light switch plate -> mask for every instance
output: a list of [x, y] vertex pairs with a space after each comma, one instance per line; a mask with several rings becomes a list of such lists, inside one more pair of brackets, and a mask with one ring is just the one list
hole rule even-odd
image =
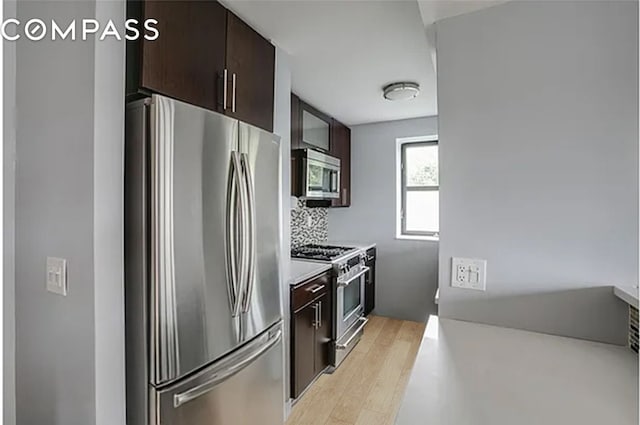
[[66, 296], [68, 288], [67, 285], [67, 259], [52, 257], [47, 257], [46, 266], [46, 287], [48, 291], [59, 295]]
[[454, 287], [484, 291], [486, 290], [486, 260], [479, 259], [457, 258], [452, 258], [451, 281], [451, 286]]

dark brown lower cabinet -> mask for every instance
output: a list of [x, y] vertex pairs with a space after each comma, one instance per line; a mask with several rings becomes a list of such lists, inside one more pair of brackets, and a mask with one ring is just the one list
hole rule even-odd
[[315, 305], [310, 304], [293, 313], [294, 314], [292, 322], [293, 328], [293, 338], [295, 342], [293, 346], [293, 377], [292, 396], [295, 398], [312, 382], [316, 375], [314, 358], [316, 349], [315, 345]]
[[368, 315], [374, 310], [375, 306], [375, 297], [376, 263], [376, 248], [371, 248], [367, 251], [367, 255], [365, 265], [370, 268], [366, 275], [365, 284], [364, 316]]
[[291, 396], [296, 399], [309, 385], [330, 363], [330, 348], [332, 331], [331, 280], [331, 273], [327, 272], [292, 288], [291, 293], [291, 304], [292, 308], [291, 323], [292, 344], [291, 349]]
[[330, 364], [329, 351], [331, 340], [331, 311], [329, 299], [329, 294], [327, 291], [321, 298], [317, 300], [318, 316], [318, 321], [316, 325], [315, 334], [314, 370], [316, 375], [320, 373]]

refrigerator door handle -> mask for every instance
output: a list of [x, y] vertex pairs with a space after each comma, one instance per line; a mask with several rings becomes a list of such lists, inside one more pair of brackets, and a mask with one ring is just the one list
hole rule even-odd
[[[237, 234], [237, 230], [246, 229], [244, 208], [246, 195], [242, 182], [241, 165], [237, 152], [231, 152], [231, 160], [229, 182], [227, 197], [227, 227], [226, 231], [227, 243], [226, 249], [227, 249], [228, 291], [230, 304], [233, 318], [239, 315], [242, 297], [243, 279], [245, 274], [246, 262], [246, 244], [242, 243]], [[239, 242], [240, 259], [237, 258]], [[240, 222], [238, 225], [238, 215], [240, 215]]]
[[263, 342], [257, 349], [252, 345], [241, 350], [230, 358], [222, 360], [220, 365], [220, 369], [212, 373], [211, 378], [203, 383], [186, 391], [174, 395], [174, 407], [176, 408], [205, 394], [212, 390], [221, 383], [225, 381], [241, 371], [251, 364], [263, 354], [280, 341], [283, 331], [279, 329], [275, 332], [269, 332], [264, 336], [268, 336], [268, 340]]
[[248, 267], [246, 284], [246, 288], [244, 296], [242, 311], [245, 313], [249, 310], [254, 286], [256, 262], [256, 206], [254, 186], [254, 182], [248, 155], [245, 153], [241, 153], [241, 162], [245, 180], [244, 182], [248, 196], [248, 212], [247, 210], [249, 230], [247, 236], [248, 242]]

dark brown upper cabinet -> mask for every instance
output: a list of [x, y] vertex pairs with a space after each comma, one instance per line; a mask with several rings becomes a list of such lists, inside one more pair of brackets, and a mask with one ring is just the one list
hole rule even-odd
[[291, 148], [292, 150], [301, 148], [302, 136], [301, 108], [300, 107], [301, 100], [295, 94], [291, 93]]
[[291, 109], [292, 117], [291, 121], [292, 125], [291, 145], [292, 149], [305, 148], [311, 148], [327, 152], [331, 152], [331, 117], [316, 109], [299, 98], [292, 93], [292, 104]]
[[216, 1], [185, 0], [181, 1], [147, 0], [127, 2], [127, 16], [142, 20], [153, 18], [157, 20], [158, 38], [152, 41], [141, 38], [137, 41], [127, 41], [127, 97], [131, 99], [141, 94], [158, 93], [211, 110], [226, 114], [269, 131], [273, 131], [273, 113], [275, 50], [274, 46]]
[[351, 132], [350, 128], [336, 120], [332, 120], [331, 143], [331, 147], [330, 154], [335, 157], [341, 159], [340, 180], [340, 197], [332, 200], [331, 207], [350, 207], [351, 195]]
[[222, 112], [222, 79], [225, 66], [227, 10], [216, 1], [173, 1], [153, 0], [155, 1], [129, 2], [128, 6], [130, 15], [141, 16], [141, 20], [156, 19], [159, 37], [152, 41], [141, 38], [136, 42], [128, 42], [127, 47], [128, 86], [127, 93], [134, 94], [140, 91], [158, 93], [209, 109]]
[[235, 15], [228, 11], [227, 20], [227, 41], [226, 62], [231, 92], [229, 97], [230, 103], [227, 107], [227, 114], [243, 121], [271, 131], [273, 130], [274, 88], [275, 47]]

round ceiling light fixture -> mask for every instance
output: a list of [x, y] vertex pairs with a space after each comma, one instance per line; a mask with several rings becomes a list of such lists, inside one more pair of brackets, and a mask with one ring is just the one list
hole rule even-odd
[[412, 82], [397, 82], [385, 86], [383, 89], [383, 97], [388, 100], [395, 101], [402, 100], [406, 100], [415, 98], [420, 93], [420, 88], [419, 84]]

